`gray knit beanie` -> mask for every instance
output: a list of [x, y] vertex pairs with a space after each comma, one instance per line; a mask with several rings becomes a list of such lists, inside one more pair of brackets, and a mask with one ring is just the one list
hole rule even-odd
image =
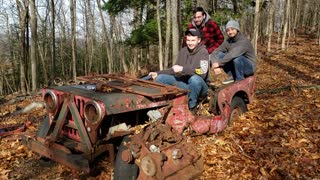
[[240, 30], [240, 26], [238, 22], [234, 20], [229, 20], [227, 24], [226, 25], [226, 29], [230, 28], [231, 27], [237, 29], [239, 32]]

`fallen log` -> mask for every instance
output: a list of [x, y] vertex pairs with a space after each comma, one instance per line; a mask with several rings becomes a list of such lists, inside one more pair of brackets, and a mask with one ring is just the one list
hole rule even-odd
[[44, 107], [44, 103], [42, 102], [33, 102], [24, 108], [13, 113], [13, 115], [16, 115], [30, 112], [31, 111], [36, 108], [42, 108]]

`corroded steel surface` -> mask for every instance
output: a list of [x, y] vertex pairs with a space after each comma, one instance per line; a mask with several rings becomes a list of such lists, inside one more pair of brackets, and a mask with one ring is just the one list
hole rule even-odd
[[[142, 80], [119, 75], [98, 75], [77, 78], [82, 84], [46, 88], [42, 90], [44, 99], [47, 92], [56, 95], [56, 103], [52, 103], [52, 107], [48, 108], [47, 124], [39, 130], [41, 135], [32, 138], [25, 136], [24, 143], [35, 152], [78, 170], [90, 171], [89, 165], [94, 158], [105, 151], [109, 152], [111, 163], [115, 156], [114, 146], [108, 141], [115, 137], [122, 137], [131, 133], [128, 129], [124, 130], [118, 129], [113, 133], [108, 132], [111, 128], [117, 128], [119, 124], [132, 123], [138, 124], [137, 120], [141, 120], [141, 114], [147, 118], [147, 110], [154, 111], [154, 119], [159, 119], [144, 128], [137, 134], [132, 136], [131, 141], [128, 145], [129, 149], [122, 153], [122, 159], [127, 162], [134, 161], [140, 167], [139, 179], [191, 179], [203, 172], [203, 161], [193, 144], [189, 143], [182, 134], [185, 129], [199, 134], [216, 133], [222, 131], [227, 127], [231, 109], [232, 98], [236, 95], [244, 98], [251, 102], [254, 95], [255, 77], [253, 76], [241, 81], [223, 87], [212, 94], [216, 100], [217, 111], [212, 116], [200, 116], [194, 115], [189, 111], [187, 91], [171, 86], [163, 85], [149, 81]], [[85, 114], [85, 105], [93, 101], [99, 108], [100, 118], [94, 122], [89, 120]]]
[[152, 82], [153, 81], [148, 81], [130, 77], [130, 76], [121, 75], [117, 74], [106, 74], [102, 75], [88, 76], [80, 77], [76, 78], [86, 83], [93, 83], [98, 85], [97, 90], [105, 92], [110, 92], [118, 90], [120, 90], [123, 92], [127, 92], [137, 94], [148, 97], [153, 99], [157, 98], [161, 98], [165, 96], [172, 95], [177, 96], [175, 95], [184, 94], [186, 91], [173, 86], [166, 85]]
[[24, 131], [31, 125], [31, 121], [26, 121], [25, 123], [21, 125], [22, 124], [18, 125], [2, 126], [0, 128], [0, 138], [1, 136], [3, 137], [11, 135], [20, 133]]
[[164, 106], [168, 105], [168, 101], [180, 96], [187, 94], [187, 91], [178, 88], [173, 86], [165, 85], [149, 81], [113, 74], [109, 75], [86, 76], [76, 78], [82, 83], [87, 83], [85, 84], [74, 85], [64, 86], [57, 86], [49, 88], [58, 91], [73, 94], [89, 99], [94, 100], [101, 102], [105, 104], [105, 110], [108, 115], [138, 110]]
[[[144, 180], [145, 179], [191, 179], [200, 175], [203, 171], [203, 159], [192, 143], [188, 143], [185, 137], [175, 131], [171, 126], [159, 123], [155, 123], [150, 125], [138, 134], [132, 136], [131, 141], [127, 145], [130, 152], [124, 152], [123, 151], [122, 159], [127, 161], [132, 158], [135, 158], [135, 162], [140, 168], [138, 179]], [[128, 159], [130, 153], [132, 157]]]
[[56, 143], [48, 143], [38, 138], [32, 138], [28, 136], [24, 136], [23, 138], [23, 142], [24, 144], [35, 152], [43, 156], [47, 157], [65, 165], [69, 166], [70, 168], [87, 172], [90, 172], [89, 160], [85, 158], [82, 154], [72, 154], [70, 150], [69, 150], [65, 147]]
[[251, 102], [254, 96], [255, 80], [256, 76], [251, 76], [239, 82], [234, 83], [221, 87], [214, 95], [216, 96], [220, 112], [220, 114], [213, 115], [209, 116], [198, 116], [192, 115], [188, 108], [188, 101], [187, 96], [180, 97], [173, 100], [171, 109], [166, 119], [166, 123], [172, 126], [178, 133], [182, 133], [186, 128], [190, 127], [192, 131], [198, 134], [211, 133], [215, 133], [223, 131], [228, 125], [230, 115], [231, 107], [231, 103], [234, 96], [240, 96], [245, 99]]

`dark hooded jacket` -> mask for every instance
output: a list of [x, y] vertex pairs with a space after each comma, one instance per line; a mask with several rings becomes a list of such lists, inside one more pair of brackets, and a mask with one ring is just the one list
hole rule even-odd
[[[220, 67], [221, 66], [222, 66], [234, 59], [242, 55], [249, 59], [252, 65], [254, 73], [256, 69], [256, 58], [254, 49], [250, 41], [240, 32], [238, 32], [238, 34], [233, 38], [229, 38], [220, 45], [213, 53], [214, 54], [213, 59], [214, 57], [213, 62], [218, 62]], [[225, 53], [225, 55], [223, 59], [218, 60], [216, 57], [219, 52], [221, 52]]]
[[199, 44], [191, 53], [187, 47], [187, 46], [181, 49], [178, 55], [177, 61], [176, 61], [175, 65], [179, 65], [184, 67], [181, 73], [175, 73], [172, 68], [161, 71], [158, 71], [158, 74], [167, 74], [174, 75], [178, 76], [184, 80], [196, 74], [200, 76], [205, 80], [207, 79], [207, 76], [209, 68], [209, 62], [208, 58], [209, 56], [207, 51], [204, 45], [203, 44]]

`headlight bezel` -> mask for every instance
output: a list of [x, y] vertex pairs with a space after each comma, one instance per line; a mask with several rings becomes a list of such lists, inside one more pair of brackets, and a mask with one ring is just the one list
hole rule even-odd
[[[51, 113], [55, 112], [55, 111], [57, 108], [58, 102], [58, 98], [57, 96], [53, 91], [49, 90], [45, 92], [43, 96], [43, 101], [44, 99], [45, 106], [48, 112]], [[50, 96], [50, 100], [49, 98]]]
[[[103, 114], [102, 109], [98, 102], [90, 100], [91, 101], [87, 101], [84, 106], [84, 112], [83, 110], [84, 117], [87, 121], [93, 124], [95, 124], [101, 121]], [[92, 114], [94, 109], [95, 113], [94, 111], [95, 114], [94, 115]]]

